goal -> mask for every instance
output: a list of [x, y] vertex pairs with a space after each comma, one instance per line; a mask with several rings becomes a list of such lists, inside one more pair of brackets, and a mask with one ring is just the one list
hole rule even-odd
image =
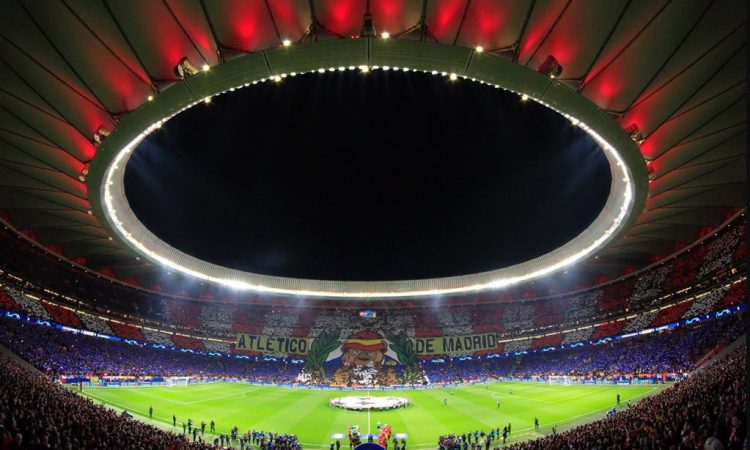
[[168, 386], [187, 386], [191, 377], [169, 377], [165, 379], [167, 387]]
[[571, 383], [571, 378], [568, 376], [560, 376], [550, 375], [548, 378], [548, 383], [551, 384], [555, 384], [570, 385]]

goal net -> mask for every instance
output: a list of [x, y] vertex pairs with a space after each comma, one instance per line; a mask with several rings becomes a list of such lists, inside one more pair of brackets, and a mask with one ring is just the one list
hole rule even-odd
[[569, 376], [558, 376], [552, 375], [548, 377], [548, 383], [551, 384], [556, 384], [569, 385], [571, 384], [571, 380]]
[[169, 377], [165, 379], [167, 386], [187, 386], [191, 377]]

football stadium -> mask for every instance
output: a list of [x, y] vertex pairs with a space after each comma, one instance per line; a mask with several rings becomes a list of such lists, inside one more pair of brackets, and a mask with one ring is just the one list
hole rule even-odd
[[746, 4], [739, 0], [6, 0], [0, 7], [0, 450], [83, 449], [397, 450], [748, 449], [746, 384], [747, 209]]

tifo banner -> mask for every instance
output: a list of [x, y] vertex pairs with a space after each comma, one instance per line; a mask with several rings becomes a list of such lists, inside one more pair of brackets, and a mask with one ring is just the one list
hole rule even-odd
[[498, 345], [498, 336], [494, 333], [484, 333], [484, 334], [422, 338], [414, 338], [414, 348], [417, 355], [463, 354], [471, 354], [479, 351], [495, 349]]
[[[349, 348], [356, 348], [362, 356], [387, 348], [388, 344], [402, 347], [410, 344], [415, 355], [440, 355], [445, 354], [464, 355], [497, 348], [497, 335], [493, 333], [453, 336], [428, 337], [407, 339], [403, 342], [394, 342], [403, 336], [391, 336], [384, 338], [378, 333], [362, 331], [351, 336], [345, 337], [345, 341], [337, 343]], [[313, 339], [300, 337], [284, 337], [248, 334], [237, 334], [236, 349], [240, 351], [255, 351], [265, 353], [277, 353], [295, 355], [307, 355], [312, 346]], [[337, 340], [339, 336], [331, 336], [332, 340]]]
[[[386, 386], [398, 383], [423, 383], [424, 375], [418, 364], [418, 356], [439, 355], [461, 356], [498, 348], [497, 335], [493, 333], [455, 336], [423, 337], [410, 337], [402, 330], [396, 333], [385, 333], [369, 329], [351, 330], [330, 329], [320, 332], [315, 338], [287, 337], [247, 334], [237, 334], [236, 351], [245, 351], [276, 354], [304, 355], [306, 365], [298, 377], [299, 381], [313, 384], [328, 383], [339, 386], [370, 386], [375, 385]], [[404, 366], [399, 376], [394, 366]], [[333, 367], [337, 367], [331, 376], [329, 370]]]
[[307, 354], [312, 339], [297, 337], [281, 337], [261, 335], [245, 334], [238, 334], [236, 344], [236, 349], [242, 351], [255, 351], [269, 353], [281, 353], [293, 355], [303, 355]]

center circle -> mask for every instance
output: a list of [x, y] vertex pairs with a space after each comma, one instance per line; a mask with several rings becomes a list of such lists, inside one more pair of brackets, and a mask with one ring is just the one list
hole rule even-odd
[[506, 91], [463, 80], [454, 82], [427, 74], [377, 71], [366, 74], [348, 71], [325, 74], [306, 74], [231, 92], [181, 113], [142, 141], [127, 164], [124, 182], [129, 204], [140, 221], [160, 239], [190, 255], [221, 266], [259, 274], [296, 278], [354, 281], [404, 280], [455, 276], [498, 269], [538, 257], [573, 239], [596, 218], [608, 198], [611, 181], [608, 160], [591, 137], [556, 112]]
[[399, 397], [369, 397], [351, 396], [347, 397], [334, 398], [329, 401], [330, 406], [336, 407], [344, 409], [361, 411], [368, 410], [382, 410], [399, 408], [408, 406], [410, 402], [407, 398]]

